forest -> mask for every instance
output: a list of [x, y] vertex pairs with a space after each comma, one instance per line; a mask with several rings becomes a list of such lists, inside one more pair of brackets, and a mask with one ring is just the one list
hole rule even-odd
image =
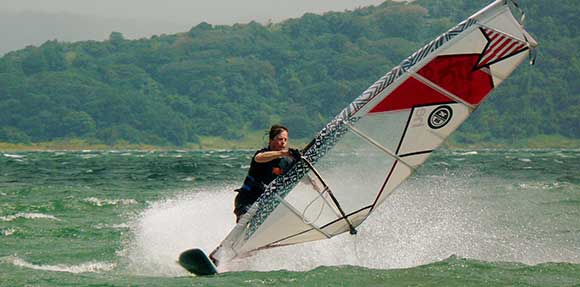
[[[289, 126], [293, 138], [310, 138], [360, 93], [417, 49], [490, 2], [480, 0], [420, 0], [411, 2], [385, 2], [379, 5], [320, 15], [307, 13], [300, 18], [266, 24], [253, 22], [228, 26], [200, 23], [186, 32], [128, 41], [121, 32], [111, 32], [107, 41], [85, 41], [72, 43], [48, 41], [38, 47], [32, 46], [8, 53], [0, 58], [0, 142], [30, 143], [69, 139], [82, 139], [92, 143], [114, 144], [120, 142], [166, 146], [182, 146], [199, 142], [201, 137], [218, 137], [232, 141], [242, 140], [249, 133], [265, 130], [273, 122]], [[504, 142], [544, 135], [580, 139], [580, 37], [577, 26], [580, 21], [580, 2], [575, 0], [550, 1], [530, 0], [520, 3], [527, 17], [526, 28], [540, 42], [535, 66], [523, 64], [489, 98], [460, 129], [452, 139], [460, 143]]]

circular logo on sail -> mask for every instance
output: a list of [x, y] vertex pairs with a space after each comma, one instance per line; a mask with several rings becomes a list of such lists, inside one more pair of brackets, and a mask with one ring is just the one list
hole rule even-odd
[[430, 115], [429, 114], [428, 122], [429, 126], [433, 129], [438, 129], [443, 127], [451, 120], [452, 116], [452, 110], [449, 106], [445, 105], [439, 107], [432, 111]]

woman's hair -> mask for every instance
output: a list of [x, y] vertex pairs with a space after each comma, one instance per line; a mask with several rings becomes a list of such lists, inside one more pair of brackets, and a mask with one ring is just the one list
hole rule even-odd
[[285, 128], [287, 127], [281, 125], [275, 124], [276, 125], [272, 125], [269, 132], [269, 139], [272, 140], [283, 131], [284, 131], [288, 132], [288, 128]]

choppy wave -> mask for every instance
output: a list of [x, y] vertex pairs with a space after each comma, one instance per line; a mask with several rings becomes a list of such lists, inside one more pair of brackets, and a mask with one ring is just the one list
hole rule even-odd
[[14, 215], [2, 216], [0, 216], [0, 221], [10, 222], [20, 218], [29, 219], [47, 219], [60, 221], [60, 219], [59, 219], [54, 216], [46, 214], [38, 213], [18, 213]]
[[95, 158], [101, 156], [97, 154], [83, 154], [79, 156], [84, 159], [90, 159]]
[[453, 152], [454, 155], [460, 155], [464, 156], [469, 155], [476, 155], [480, 154], [476, 151], [467, 151], [465, 152]]
[[122, 224], [99, 224], [94, 227], [97, 229], [127, 229], [131, 226], [125, 223], [120, 223]]
[[8, 158], [17, 159], [21, 159], [26, 157], [22, 155], [13, 154], [10, 154], [4, 153], [3, 156]]
[[517, 188], [524, 190], [530, 189], [545, 190], [551, 190], [560, 188], [564, 188], [568, 185], [556, 182], [545, 183], [539, 182], [528, 182], [526, 183], [521, 183], [517, 184]]
[[2, 234], [2, 236], [7, 237], [12, 235], [17, 232], [16, 231], [15, 229], [3, 229], [5, 230], [0, 230], [0, 234]]
[[94, 205], [100, 207], [104, 206], [117, 205], [131, 205], [139, 203], [134, 199], [101, 199], [93, 197], [90, 197], [83, 200], [83, 201]]
[[104, 262], [92, 261], [75, 265], [67, 265], [63, 264], [51, 265], [39, 265], [30, 263], [20, 258], [13, 256], [5, 257], [2, 261], [12, 264], [16, 266], [37, 270], [59, 272], [63, 272], [76, 274], [83, 273], [98, 273], [105, 272], [113, 270], [116, 266], [116, 264], [111, 262]]

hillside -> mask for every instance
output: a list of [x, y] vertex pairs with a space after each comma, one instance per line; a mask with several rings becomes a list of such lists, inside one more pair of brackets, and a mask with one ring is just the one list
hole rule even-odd
[[[39, 142], [75, 138], [94, 143], [114, 144], [120, 142], [159, 145], [182, 145], [199, 142], [200, 135], [237, 141], [276, 122], [287, 124], [296, 138], [312, 137], [325, 123], [377, 79], [422, 45], [485, 5], [488, 1], [449, 0], [441, 1], [424, 1], [407, 3], [385, 2], [379, 6], [362, 8], [352, 11], [327, 13], [323, 15], [307, 14], [300, 18], [267, 25], [254, 23], [219, 26], [203, 23], [186, 32], [128, 41], [119, 32], [112, 32], [108, 40], [65, 43], [54, 41], [6, 54], [0, 61], [0, 141], [16, 143]], [[576, 27], [580, 13], [580, 3], [572, 0], [554, 2], [529, 0], [522, 4], [528, 19], [527, 28], [541, 44], [536, 66], [522, 65], [463, 126], [454, 139], [462, 144], [483, 141], [513, 142], [517, 139], [545, 135], [580, 138], [580, 83], [576, 80], [580, 75], [580, 36]]]

